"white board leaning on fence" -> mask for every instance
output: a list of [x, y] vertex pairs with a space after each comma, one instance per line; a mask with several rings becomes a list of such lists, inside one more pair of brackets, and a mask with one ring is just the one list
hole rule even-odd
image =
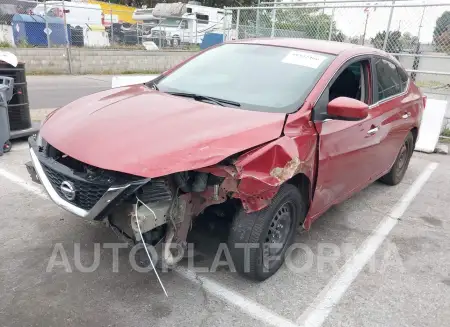
[[111, 87], [114, 88], [122, 87], [131, 85], [142, 84], [152, 80], [158, 76], [159, 75], [118, 75], [112, 77], [112, 83]]
[[430, 153], [434, 152], [438, 142], [447, 106], [447, 101], [443, 100], [439, 100], [427, 98], [426, 106], [424, 110], [419, 133], [417, 141], [415, 147], [415, 151]]

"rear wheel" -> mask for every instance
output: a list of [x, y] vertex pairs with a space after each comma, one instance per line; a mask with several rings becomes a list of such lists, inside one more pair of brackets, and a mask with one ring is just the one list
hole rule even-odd
[[229, 235], [228, 244], [231, 255], [237, 271], [241, 274], [248, 278], [259, 281], [263, 281], [271, 276], [280, 268], [284, 261], [286, 251], [293, 242], [296, 232], [296, 230], [306, 214], [306, 204], [300, 192], [295, 186], [288, 184], [284, 184], [272, 201], [270, 206], [260, 211], [248, 214], [242, 209], [237, 214], [234, 219]]
[[404, 141], [400, 150], [393, 166], [387, 174], [380, 178], [380, 181], [388, 185], [396, 185], [401, 182], [405, 174], [409, 164], [410, 159], [412, 155], [414, 148], [414, 138], [411, 132], [409, 133]]

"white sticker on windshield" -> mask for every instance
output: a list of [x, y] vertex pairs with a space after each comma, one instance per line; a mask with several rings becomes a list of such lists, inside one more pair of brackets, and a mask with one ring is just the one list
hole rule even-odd
[[288, 55], [283, 58], [282, 62], [285, 63], [298, 65], [313, 68], [315, 69], [319, 67], [322, 62], [326, 59], [326, 57], [321, 55], [311, 53], [300, 51], [291, 51]]

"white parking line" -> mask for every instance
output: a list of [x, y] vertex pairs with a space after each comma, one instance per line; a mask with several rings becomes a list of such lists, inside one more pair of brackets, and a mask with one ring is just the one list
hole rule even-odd
[[[207, 277], [198, 275], [195, 272], [183, 267], [177, 267], [175, 270], [180, 276], [196, 284], [200, 284], [205, 291], [221, 299], [230, 305], [236, 307], [244, 313], [255, 319], [272, 326], [277, 327], [299, 327], [293, 322], [275, 313], [264, 306], [257, 303], [234, 291], [229, 289], [221, 284], [214, 281]], [[29, 182], [1, 168], [0, 169], [0, 176], [5, 178], [12, 182], [41, 197], [48, 199], [47, 195], [42, 188], [31, 184], [34, 182]]]
[[438, 167], [438, 163], [430, 163], [414, 182], [394, 207], [388, 216], [384, 219], [367, 239], [363, 243], [353, 256], [344, 264], [338, 273], [331, 280], [307, 309], [297, 320], [297, 324], [306, 327], [320, 327], [355, 279], [382, 243], [404, 213], [413, 200], [428, 180], [434, 170]]
[[300, 327], [294, 323], [273, 312], [269, 309], [222, 285], [207, 277], [199, 275], [192, 271], [183, 267], [177, 267], [175, 270], [178, 274], [194, 283], [200, 284], [205, 291], [223, 300], [229, 304], [236, 307], [248, 315], [255, 319], [275, 327]]
[[0, 168], [0, 176], [1, 176], [29, 191], [39, 196], [44, 198], [48, 198], [47, 194], [45, 192], [42, 187], [36, 186], [36, 184], [30, 180], [29, 182], [28, 182], [20, 177], [16, 176], [16, 175], [9, 172], [4, 169]]

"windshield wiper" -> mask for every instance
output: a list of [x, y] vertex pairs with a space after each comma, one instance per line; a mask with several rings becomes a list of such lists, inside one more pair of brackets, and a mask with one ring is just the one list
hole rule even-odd
[[172, 95], [185, 97], [192, 98], [197, 101], [205, 101], [203, 100], [209, 101], [217, 105], [221, 106], [232, 105], [230, 106], [240, 107], [240, 103], [228, 100], [215, 98], [213, 97], [205, 96], [192, 93], [178, 92], [165, 92]]
[[150, 88], [154, 90], [159, 91], [159, 89], [156, 84], [157, 83], [151, 82], [150, 84]]

